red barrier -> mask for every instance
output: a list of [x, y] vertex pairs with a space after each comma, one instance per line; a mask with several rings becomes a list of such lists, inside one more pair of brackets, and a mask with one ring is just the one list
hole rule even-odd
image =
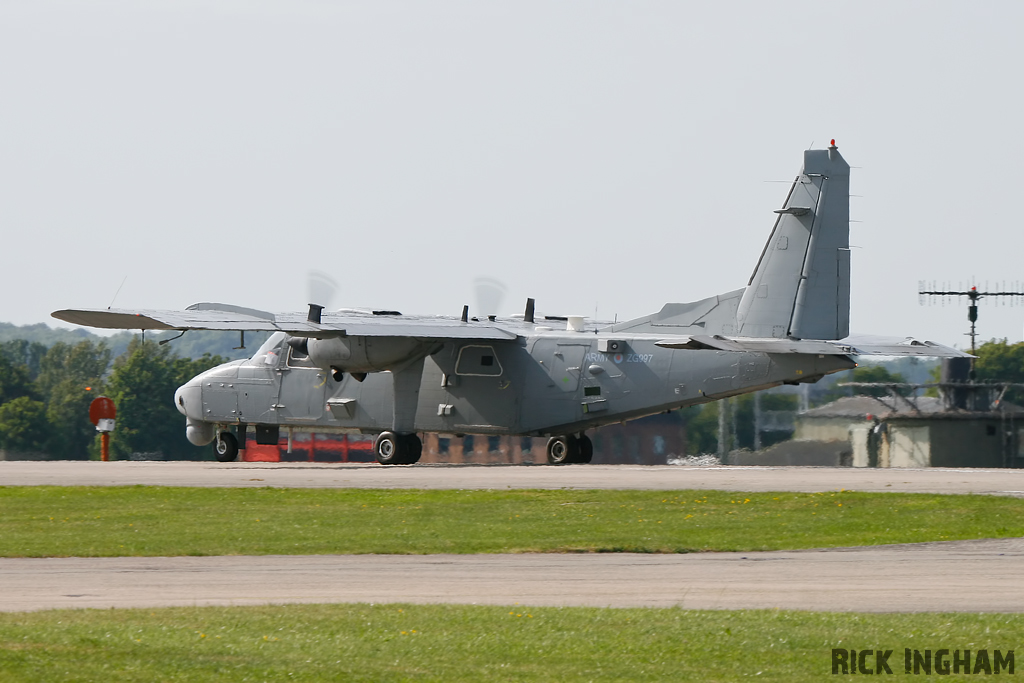
[[282, 436], [277, 445], [258, 445], [251, 439], [247, 439], [245, 450], [241, 452], [242, 460], [248, 462], [374, 462], [373, 450], [374, 437], [366, 435], [295, 433], [292, 442], [292, 452], [288, 454], [288, 440], [286, 435]]

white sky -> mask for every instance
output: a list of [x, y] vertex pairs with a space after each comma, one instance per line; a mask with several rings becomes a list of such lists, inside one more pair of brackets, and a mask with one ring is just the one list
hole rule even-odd
[[[664, 302], [694, 300], [745, 285], [788, 187], [800, 165], [802, 149], [834, 139], [852, 166], [853, 226], [853, 331], [919, 337], [965, 345], [966, 306], [920, 307], [917, 281], [1023, 280], [1024, 225], [1021, 218], [1023, 4], [1007, 2], [535, 2], [215, 2], [62, 2], [3, 0], [0, 15], [0, 322], [45, 322], [58, 307], [106, 307], [127, 274], [116, 307], [179, 308], [205, 299], [280, 311], [305, 309], [307, 271], [323, 270], [342, 285], [335, 304], [457, 315], [473, 298], [473, 278], [491, 276], [509, 287], [502, 313], [520, 312], [529, 295], [543, 312], [629, 317], [656, 311]], [[1024, 306], [981, 309], [980, 334], [1021, 340]]]

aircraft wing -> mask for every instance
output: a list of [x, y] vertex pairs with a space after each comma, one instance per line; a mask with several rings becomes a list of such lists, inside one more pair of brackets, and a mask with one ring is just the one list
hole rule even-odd
[[393, 312], [353, 312], [337, 313], [322, 311], [320, 323], [310, 321], [305, 313], [288, 313], [278, 314], [222, 304], [197, 304], [183, 311], [106, 309], [61, 310], [51, 313], [53, 317], [69, 323], [98, 328], [136, 330], [165, 330], [282, 331], [295, 336], [365, 336], [408, 337], [428, 339], [459, 339], [514, 340], [517, 334], [492, 322], [475, 321], [463, 322], [457, 318], [402, 316]]
[[785, 354], [922, 356], [927, 357], [970, 357], [970, 355], [950, 347], [928, 341], [921, 341], [911, 338], [896, 338], [861, 335], [854, 335], [841, 340], [809, 340], [766, 338], [728, 337], [721, 335], [689, 335], [662, 339], [655, 344], [663, 348], [684, 349], [703, 349]]

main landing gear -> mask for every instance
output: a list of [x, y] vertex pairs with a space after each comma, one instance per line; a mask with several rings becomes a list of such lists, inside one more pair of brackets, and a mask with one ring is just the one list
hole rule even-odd
[[593, 455], [593, 445], [591, 439], [583, 434], [573, 435], [553, 437], [547, 443], [547, 455], [548, 463], [553, 465], [572, 464], [585, 464], [591, 462]]
[[378, 463], [385, 465], [414, 464], [420, 460], [422, 449], [422, 442], [416, 434], [397, 434], [393, 432], [382, 432], [375, 441], [374, 448], [374, 453]]

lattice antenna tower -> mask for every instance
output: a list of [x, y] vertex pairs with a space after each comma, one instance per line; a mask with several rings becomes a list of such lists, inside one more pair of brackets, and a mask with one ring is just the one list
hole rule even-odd
[[972, 276], [969, 286], [965, 287], [963, 282], [958, 283], [958, 288], [953, 290], [951, 282], [936, 283], [932, 280], [930, 290], [926, 281], [919, 281], [919, 301], [921, 305], [937, 303], [942, 306], [955, 300], [959, 302], [963, 296], [968, 299], [968, 319], [970, 323], [970, 332], [966, 334], [971, 338], [971, 353], [976, 354], [976, 325], [978, 318], [978, 304], [983, 299], [990, 299], [994, 305], [1011, 305], [1024, 304], [1024, 283], [1003, 281], [995, 283], [996, 291], [989, 291], [989, 284], [986, 280], [984, 288], [980, 291]]

